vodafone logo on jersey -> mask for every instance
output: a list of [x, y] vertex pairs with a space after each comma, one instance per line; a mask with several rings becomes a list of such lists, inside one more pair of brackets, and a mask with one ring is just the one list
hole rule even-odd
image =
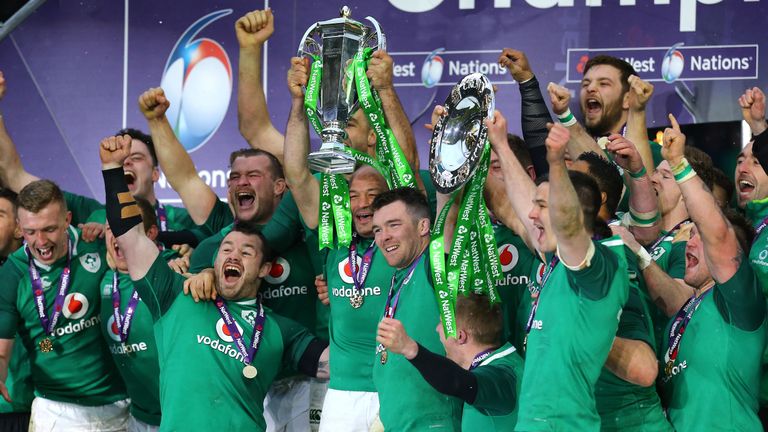
[[546, 267], [544, 263], [540, 263], [537, 269], [536, 276], [536, 281], [539, 286], [541, 286], [545, 272]]
[[108, 334], [110, 338], [116, 342], [121, 342], [119, 333], [119, 329], [116, 323], [113, 315], [111, 315], [108, 320], [106, 324], [107, 335]]
[[213, 12], [200, 18], [187, 29], [177, 41], [165, 65], [161, 85], [171, 105], [166, 114], [176, 135], [187, 151], [191, 152], [203, 146], [217, 130], [225, 116], [229, 105], [233, 84], [231, 63], [225, 50], [218, 42], [208, 38], [195, 38], [206, 26], [219, 19], [232, 13], [232, 8]]
[[509, 244], [503, 244], [498, 248], [499, 258], [502, 269], [503, 272], [507, 272], [513, 269], [517, 265], [519, 258], [519, 252], [515, 245]]
[[[354, 280], [352, 276], [352, 270], [349, 261], [348, 257], [341, 261], [338, 265], [338, 269], [339, 275], [344, 283], [353, 284]], [[362, 257], [356, 256], [357, 262], [358, 269], [362, 262]]]
[[74, 320], [82, 318], [88, 312], [89, 304], [88, 300], [82, 293], [70, 293], [65, 298], [62, 312], [66, 318]]
[[291, 268], [289, 262], [282, 257], [278, 257], [273, 261], [271, 269], [268, 275], [264, 278], [268, 283], [273, 284], [278, 284], [282, 283], [289, 277]]
[[[230, 333], [228, 328], [224, 322], [223, 318], [219, 318], [219, 319], [216, 323], [216, 331], [220, 339], [224, 340], [226, 342], [230, 343], [234, 341], [234, 339]], [[243, 330], [241, 326], [236, 322], [235, 323], [237, 328], [241, 335], [243, 334]]]

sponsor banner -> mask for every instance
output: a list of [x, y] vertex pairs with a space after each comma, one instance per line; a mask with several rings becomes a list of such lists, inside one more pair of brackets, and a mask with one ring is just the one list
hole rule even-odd
[[410, 87], [414, 86], [430, 88], [436, 86], [453, 86], [465, 76], [472, 73], [482, 73], [488, 76], [495, 85], [515, 84], [506, 68], [499, 65], [498, 58], [502, 48], [483, 50], [449, 51], [438, 49], [433, 51], [401, 52], [394, 51], [390, 53], [394, 61], [393, 73], [395, 87]]
[[608, 55], [620, 58], [631, 64], [643, 80], [654, 82], [659, 81], [670, 83], [677, 81], [691, 81], [753, 79], [758, 79], [758, 58], [759, 48], [758, 44], [744, 45], [687, 46], [680, 44], [676, 44], [670, 47], [616, 48], [606, 48], [592, 49], [578, 48], [568, 49], [566, 82], [577, 83], [582, 80], [585, 63], [591, 58], [598, 55]]

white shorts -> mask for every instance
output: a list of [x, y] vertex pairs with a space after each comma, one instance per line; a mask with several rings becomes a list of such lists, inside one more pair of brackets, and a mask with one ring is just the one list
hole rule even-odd
[[159, 432], [159, 426], [150, 425], [136, 418], [132, 415], [129, 415], [127, 426], [127, 432]]
[[305, 432], [318, 430], [325, 392], [327, 388], [327, 381], [320, 381], [309, 377], [297, 376], [275, 381], [269, 390], [264, 402], [264, 416], [267, 426], [267, 432]]
[[368, 432], [377, 421], [379, 412], [379, 404], [378, 393], [374, 392], [348, 391], [328, 389], [323, 407], [322, 418], [320, 426], [320, 432], [334, 432], [338, 431], [353, 432]]
[[118, 401], [111, 404], [99, 406], [86, 406], [50, 400], [36, 396], [32, 403], [29, 432], [119, 432], [126, 431], [129, 416], [128, 411], [129, 403], [128, 399]]

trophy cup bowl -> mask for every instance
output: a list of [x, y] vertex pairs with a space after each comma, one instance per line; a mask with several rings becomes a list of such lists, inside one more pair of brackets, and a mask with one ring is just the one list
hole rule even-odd
[[308, 154], [308, 163], [311, 170], [326, 173], [351, 173], [354, 169], [356, 162], [344, 143], [348, 137], [345, 130], [349, 117], [357, 106], [357, 96], [350, 67], [354, 56], [357, 52], [366, 48], [386, 49], [386, 39], [377, 21], [371, 17], [364, 18], [370, 22], [370, 26], [351, 19], [350, 9], [346, 5], [341, 9], [339, 18], [318, 22], [308, 28], [299, 44], [297, 57], [309, 57], [322, 58], [322, 71], [318, 109], [323, 128], [321, 134], [322, 144], [319, 150]]
[[464, 77], [451, 91], [445, 102], [445, 115], [440, 118], [434, 128], [430, 146], [429, 170], [435, 187], [440, 193], [448, 194], [464, 186], [477, 169], [485, 146], [488, 131], [483, 119], [492, 118], [495, 106], [494, 94], [490, 80], [484, 74], [474, 73]]

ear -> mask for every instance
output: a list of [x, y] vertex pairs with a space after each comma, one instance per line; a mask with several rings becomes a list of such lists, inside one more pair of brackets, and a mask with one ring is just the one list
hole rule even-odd
[[469, 336], [468, 332], [463, 329], [459, 329], [457, 332], [457, 336], [456, 340], [459, 345], [461, 345], [465, 344], [469, 342]]
[[601, 206], [604, 206], [606, 204], [607, 200], [607, 194], [605, 192], [601, 192]]
[[281, 178], [274, 181], [273, 191], [276, 197], [277, 196], [281, 196], [285, 191], [287, 187], [285, 180], [285, 179]]
[[260, 267], [258, 276], [262, 279], [268, 275], [270, 273], [272, 265], [272, 264], [271, 260], [270, 262], [262, 262], [261, 266]]
[[420, 236], [428, 236], [430, 232], [430, 220], [427, 218], [423, 218], [419, 220], [418, 225], [418, 231]]
[[526, 167], [526, 171], [531, 179], [534, 181], [536, 180], [536, 176], [535, 169], [533, 165], [528, 165], [530, 166]]
[[160, 176], [160, 172], [158, 167], [156, 165], [154, 168], [153, 166], [152, 174], [151, 178], [153, 183], [157, 182], [159, 180]]
[[158, 225], [153, 224], [146, 233], [147, 237], [154, 242], [157, 238], [159, 234], [159, 230], [157, 226]]
[[72, 215], [71, 211], [67, 211], [66, 217], [66, 221], [67, 225], [71, 225]]
[[376, 143], [376, 135], [373, 129], [374, 128], [370, 128], [368, 136], [368, 147], [375, 149]]
[[629, 103], [630, 97], [630, 92], [632, 91], [631, 89], [624, 93], [624, 94], [622, 98], [622, 106], [623, 110], [629, 110], [630, 106], [630, 101]]

